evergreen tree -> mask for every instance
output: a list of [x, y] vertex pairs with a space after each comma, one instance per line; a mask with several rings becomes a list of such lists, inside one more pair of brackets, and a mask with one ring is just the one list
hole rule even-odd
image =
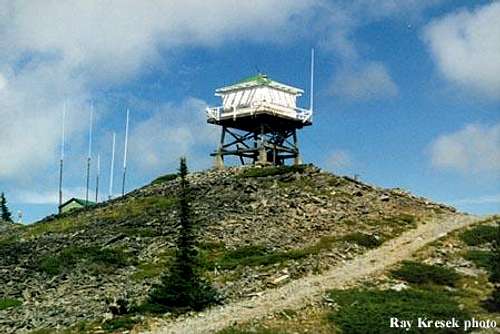
[[3, 191], [0, 195], [0, 219], [7, 222], [13, 222], [11, 216], [11, 214], [7, 206], [7, 202], [4, 194]]
[[216, 291], [207, 280], [202, 277], [201, 268], [197, 249], [196, 234], [196, 227], [193, 222], [191, 215], [189, 202], [190, 198], [189, 184], [186, 178], [188, 171], [185, 158], [181, 158], [179, 172], [181, 180], [178, 206], [179, 208], [179, 217], [180, 233], [177, 240], [177, 247], [176, 256], [170, 270], [162, 276], [160, 284], [154, 286], [149, 296], [149, 304], [158, 305], [164, 310], [183, 311], [192, 310], [199, 311], [206, 307], [219, 301], [219, 297]]

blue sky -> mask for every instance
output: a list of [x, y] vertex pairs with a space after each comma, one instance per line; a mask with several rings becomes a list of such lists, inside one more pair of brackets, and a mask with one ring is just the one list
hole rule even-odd
[[208, 154], [215, 148], [219, 130], [205, 122], [204, 109], [207, 105], [219, 105], [213, 90], [261, 71], [278, 81], [303, 88], [306, 92], [298, 104], [307, 108], [309, 96], [309, 50], [316, 49], [315, 106], [314, 125], [299, 133], [304, 160], [339, 174], [358, 175], [366, 182], [386, 187], [400, 187], [437, 201], [457, 206], [461, 210], [482, 214], [500, 212], [500, 1], [420, 1], [366, 0], [344, 1], [305, 0], [301, 1], [259, 0], [244, 2], [231, 0], [207, 1], [77, 1], [65, 3], [47, 0], [42, 2], [0, 1], [0, 116], [2, 132], [0, 139], [0, 191], [5, 192], [13, 213], [22, 210], [25, 222], [31, 222], [55, 211], [57, 204], [57, 180], [61, 113], [64, 102], [68, 105], [65, 181], [65, 198], [84, 196], [85, 171], [89, 109], [92, 101], [96, 112], [92, 176], [94, 180], [97, 152], [102, 156], [101, 194], [108, 196], [111, 132], [117, 132], [117, 157], [115, 172], [114, 195], [119, 194], [126, 108], [131, 110], [128, 190], [141, 186], [162, 174], [175, 171], [179, 155], [186, 155], [192, 171], [209, 168], [212, 162]]

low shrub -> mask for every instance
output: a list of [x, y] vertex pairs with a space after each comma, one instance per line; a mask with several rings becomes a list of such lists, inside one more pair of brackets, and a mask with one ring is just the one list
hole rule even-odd
[[[368, 333], [373, 334], [402, 333], [402, 328], [390, 328], [390, 319], [395, 318], [407, 320], [412, 320], [415, 325], [418, 318], [426, 318], [430, 320], [454, 319], [464, 320], [470, 317], [467, 311], [461, 310], [459, 306], [452, 298], [450, 294], [442, 291], [434, 291], [411, 289], [401, 291], [385, 290], [387, 291], [349, 289], [351, 290], [335, 290], [329, 293], [331, 299], [340, 306], [339, 310], [330, 313], [327, 318], [336, 326], [341, 329], [343, 334], [355, 334]], [[437, 328], [417, 328], [413, 327], [410, 333], [463, 333], [463, 328], [451, 328], [447, 329]]]
[[102, 329], [107, 331], [110, 332], [114, 332], [118, 330], [129, 330], [133, 328], [135, 324], [136, 324], [140, 321], [139, 320], [130, 315], [124, 315], [126, 316], [122, 316], [107, 320], [101, 325]]
[[216, 257], [205, 262], [204, 264], [208, 269], [212, 269], [216, 266], [222, 269], [233, 269], [239, 266], [257, 266], [261, 265], [265, 266], [277, 263], [281, 263], [290, 260], [297, 260], [312, 255], [317, 255], [323, 250], [331, 248], [334, 243], [338, 241], [335, 237], [324, 236], [316, 243], [310, 246], [286, 251], [271, 251], [262, 246], [256, 245], [250, 246], [246, 246], [232, 250], [223, 252], [220, 256]]
[[434, 265], [430, 265], [409, 261], [404, 261], [401, 267], [391, 272], [393, 277], [404, 280], [411, 283], [418, 284], [435, 284], [440, 285], [455, 286], [460, 277], [460, 276], [455, 270], [448, 268]]
[[117, 249], [102, 249], [98, 247], [81, 247], [71, 246], [63, 249], [59, 254], [52, 256], [47, 256], [40, 259], [38, 263], [38, 269], [50, 275], [57, 275], [70, 270], [80, 263], [84, 263], [95, 270], [100, 270], [99, 266], [108, 270], [112, 270], [116, 268], [123, 267], [129, 264], [128, 256], [122, 251]]
[[380, 246], [383, 242], [382, 238], [374, 236], [374, 235], [357, 232], [356, 232], [349, 234], [342, 237], [341, 240], [348, 242], [357, 244], [357, 245], [368, 248], [375, 248]]
[[22, 303], [22, 302], [16, 299], [4, 298], [5, 299], [0, 299], [0, 310], [3, 310], [8, 308], [20, 306]]
[[460, 234], [460, 239], [464, 242], [469, 246], [480, 246], [494, 241], [499, 228], [495, 226], [483, 225], [479, 225], [467, 230]]
[[486, 269], [487, 271], [491, 273], [495, 265], [493, 255], [490, 251], [478, 250], [469, 250], [464, 256], [465, 259], [470, 261], [474, 263], [478, 267]]

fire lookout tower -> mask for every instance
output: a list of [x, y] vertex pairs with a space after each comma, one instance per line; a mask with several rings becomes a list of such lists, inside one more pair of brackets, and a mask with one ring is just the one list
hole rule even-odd
[[296, 99], [303, 94], [303, 90], [271, 80], [266, 74], [260, 74], [248, 78], [229, 86], [217, 89], [215, 95], [222, 97], [222, 106], [207, 108], [207, 122], [222, 127], [220, 142], [216, 151], [210, 154], [215, 158], [215, 168], [224, 168], [224, 156], [237, 156], [242, 164], [249, 163], [265, 165], [284, 165], [287, 159], [293, 159], [294, 164], [301, 164], [297, 134], [297, 130], [312, 124], [313, 62], [311, 62], [311, 102], [310, 109], [297, 108]]

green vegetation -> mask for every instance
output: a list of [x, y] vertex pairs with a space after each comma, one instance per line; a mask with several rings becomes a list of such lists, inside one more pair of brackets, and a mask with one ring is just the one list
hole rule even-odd
[[135, 318], [131, 315], [126, 315], [122, 316], [116, 317], [115, 318], [108, 320], [107, 320], [101, 325], [102, 329], [107, 331], [110, 332], [114, 332], [118, 330], [129, 330], [133, 328], [138, 322], [139, 324], [139, 319]]
[[245, 178], [252, 177], [262, 177], [280, 175], [290, 173], [303, 173], [308, 166], [309, 165], [292, 165], [290, 166], [281, 166], [259, 167], [254, 167], [248, 168], [243, 170], [239, 177]]
[[149, 262], [145, 262], [138, 264], [136, 272], [132, 274], [131, 278], [136, 281], [141, 281], [145, 279], [151, 279], [156, 278], [160, 276], [164, 269], [171, 261], [176, 252], [172, 251], [167, 251], [159, 258], [157, 262], [153, 263]]
[[94, 271], [105, 272], [129, 265], [129, 260], [127, 254], [118, 249], [102, 249], [98, 247], [81, 247], [71, 246], [66, 248], [65, 248], [58, 254], [54, 256], [50, 256], [42, 257], [38, 264], [38, 270], [46, 273], [50, 275], [57, 275], [73, 269], [79, 263], [85, 264], [86, 266]]
[[154, 185], [164, 183], [175, 179], [179, 176], [177, 173], [173, 173], [171, 174], [167, 174], [159, 177], [152, 181], [151, 184]]
[[73, 231], [83, 226], [87, 223], [74, 217], [67, 216], [54, 220], [46, 221], [38, 223], [35, 223], [25, 227], [25, 237], [33, 237], [38, 236], [49, 233], [63, 233]]
[[408, 226], [416, 226], [416, 219], [413, 215], [405, 214], [400, 214], [396, 216], [380, 219], [373, 219], [366, 222], [372, 226], [385, 226], [398, 229], [405, 228]]
[[337, 240], [335, 237], [323, 237], [315, 244], [307, 247], [285, 251], [280, 251], [274, 252], [269, 250], [265, 247], [258, 245], [243, 246], [234, 250], [225, 251], [220, 255], [211, 259], [207, 259], [205, 265], [210, 269], [217, 267], [221, 269], [233, 269], [239, 266], [257, 266], [262, 265], [264, 266], [284, 262], [288, 260], [297, 260], [311, 255], [315, 255], [326, 249], [330, 249]]
[[500, 229], [500, 222], [499, 220], [496, 227], [497, 229], [495, 234], [495, 238], [493, 242], [492, 252], [492, 256], [493, 258], [492, 263], [494, 264], [491, 271], [490, 281], [494, 283], [500, 284]]
[[500, 286], [496, 286], [489, 298], [483, 302], [483, 305], [486, 310], [490, 312], [499, 312], [500, 314]]
[[378, 247], [383, 243], [383, 239], [370, 234], [367, 234], [358, 232], [354, 232], [354, 233], [349, 234], [342, 237], [341, 240], [352, 243], [368, 248], [374, 248]]
[[271, 329], [261, 328], [252, 328], [252, 330], [245, 330], [239, 329], [235, 327], [230, 327], [216, 333], [219, 334], [285, 334], [285, 332]]
[[3, 310], [8, 308], [20, 306], [22, 303], [22, 302], [16, 299], [4, 298], [5, 299], [0, 299], [0, 310]]
[[[460, 309], [459, 305], [454, 301], [451, 294], [446, 292], [412, 289], [400, 291], [386, 290], [388, 291], [351, 289], [349, 290], [335, 290], [330, 293], [330, 297], [340, 306], [339, 310], [331, 313], [327, 318], [341, 329], [343, 334], [352, 334], [369, 333], [374, 334], [401, 333], [401, 328], [390, 328], [390, 318], [394, 317], [406, 320], [412, 320], [415, 324], [418, 317], [425, 317], [430, 320], [439, 320], [455, 318], [461, 320], [469, 319], [469, 314], [465, 311]], [[410, 333], [459, 333], [464, 332], [462, 328], [449, 329], [435, 328], [413, 328]]]
[[461, 240], [465, 242], [469, 246], [480, 246], [494, 241], [497, 234], [500, 228], [495, 226], [483, 225], [479, 225], [463, 232], [460, 236]]
[[472, 262], [477, 266], [486, 269], [490, 274], [493, 270], [495, 262], [494, 261], [493, 255], [490, 251], [482, 250], [470, 250], [465, 254], [464, 258]]
[[455, 270], [445, 267], [430, 265], [409, 261], [404, 261], [399, 269], [392, 271], [391, 273], [393, 277], [404, 280], [411, 283], [418, 284], [435, 284], [440, 285], [455, 286], [460, 278], [460, 275]]
[[181, 188], [179, 198], [179, 209], [180, 233], [177, 242], [177, 252], [174, 260], [168, 272], [162, 276], [160, 284], [153, 286], [146, 304], [141, 308], [155, 311], [168, 310], [178, 312], [190, 310], [199, 311], [210, 305], [217, 303], [220, 298], [216, 291], [206, 279], [202, 275], [202, 266], [198, 255], [196, 235], [196, 227], [193, 222], [189, 203], [190, 197], [190, 188], [186, 177], [188, 172], [185, 159], [181, 158], [179, 173], [181, 181], [180, 184]]
[[239, 266], [265, 266], [284, 262], [290, 260], [298, 260], [309, 256], [316, 255], [325, 250], [331, 249], [335, 243], [344, 242], [351, 242], [367, 248], [375, 248], [382, 244], [383, 240], [379, 239], [372, 235], [360, 233], [353, 233], [341, 237], [327, 236], [322, 237], [319, 241], [312, 245], [301, 248], [293, 249], [286, 251], [272, 251], [265, 247], [260, 245], [249, 245], [237, 248], [233, 250], [225, 250], [222, 245], [215, 249], [213, 248], [209, 251], [204, 251], [204, 265], [209, 269], [216, 267], [222, 269], [233, 269]]
[[[91, 219], [83, 215], [71, 214], [64, 215], [59, 218], [30, 225], [25, 227], [24, 237], [36, 237], [44, 234], [53, 233], [69, 233], [81, 229], [85, 226], [93, 221], [118, 222], [134, 219], [149, 213], [154, 213], [160, 211], [164, 211], [175, 205], [176, 201], [176, 197], [156, 196], [149, 197], [130, 199], [118, 205], [114, 205], [107, 208], [96, 208]], [[150, 233], [143, 230], [141, 231], [144, 233]]]
[[3, 192], [0, 195], [0, 220], [2, 220], [6, 222], [10, 222], [12, 223], [13, 221], [11, 217], [11, 214], [7, 206], [7, 201]]
[[164, 211], [173, 207], [176, 203], [176, 197], [160, 196], [149, 196], [151, 197], [136, 198], [127, 201], [120, 205], [113, 206], [96, 212], [95, 220], [102, 220], [108, 222], [120, 222], [126, 220], [130, 220], [144, 215], [148, 213], [154, 213]]

